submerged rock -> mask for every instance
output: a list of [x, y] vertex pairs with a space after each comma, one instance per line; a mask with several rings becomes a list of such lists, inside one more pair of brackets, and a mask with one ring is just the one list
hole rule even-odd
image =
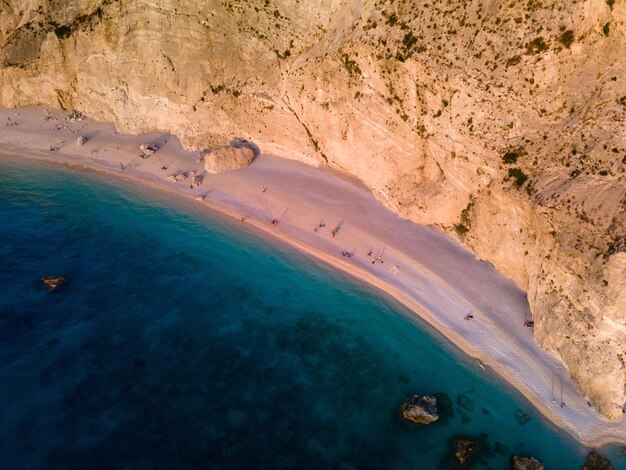
[[611, 461], [595, 451], [591, 451], [588, 455], [585, 463], [582, 467], [582, 470], [612, 470], [613, 468]]
[[49, 276], [51, 277], [46, 277], [41, 279], [41, 280], [47, 288], [49, 292], [55, 291], [58, 287], [62, 286], [66, 282], [64, 278], [60, 276]]
[[79, 147], [83, 146], [85, 144], [86, 140], [87, 139], [83, 136], [79, 136], [76, 141], [76, 146]]
[[531, 419], [529, 415], [519, 408], [515, 413], [516, 421], [517, 419], [518, 424], [523, 425], [524, 425]]
[[513, 456], [512, 461], [512, 470], [544, 470], [544, 466], [543, 463], [532, 457], [525, 457]]
[[459, 394], [457, 397], [457, 404], [463, 409], [467, 411], [473, 411], [475, 407], [474, 403], [467, 395], [463, 394]]
[[401, 415], [405, 420], [422, 425], [428, 425], [435, 421], [439, 418], [437, 407], [437, 399], [433, 396], [428, 395], [424, 396], [414, 395], [403, 402], [401, 406]]
[[236, 148], [229, 146], [203, 152], [201, 157], [204, 161], [205, 170], [211, 173], [216, 173], [246, 167], [251, 164], [254, 158], [254, 153], [252, 149], [245, 147]]
[[478, 445], [478, 441], [474, 439], [468, 438], [460, 438], [456, 440], [455, 451], [455, 459], [458, 465], [463, 465], [469, 461], [473, 457], [476, 452]]

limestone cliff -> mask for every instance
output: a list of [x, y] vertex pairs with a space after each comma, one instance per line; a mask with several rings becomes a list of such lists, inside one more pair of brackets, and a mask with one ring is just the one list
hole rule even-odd
[[253, 140], [262, 150], [345, 171], [360, 178], [384, 204], [415, 222], [436, 225], [460, 238], [477, 256], [489, 260], [527, 292], [540, 344], [563, 360], [575, 381], [603, 414], [617, 419], [625, 402], [626, 318], [626, 26], [625, 0], [451, 0], [431, 2], [412, 0], [224, 0], [179, 2], [168, 0], [0, 0], [0, 106], [14, 107], [38, 103], [79, 110], [96, 119], [112, 121], [124, 132], [167, 130], [179, 136], [187, 147], [198, 148], [227, 144], [234, 136]]

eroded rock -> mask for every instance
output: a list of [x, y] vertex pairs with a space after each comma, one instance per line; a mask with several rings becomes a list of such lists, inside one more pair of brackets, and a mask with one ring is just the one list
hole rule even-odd
[[612, 462], [594, 450], [588, 454], [587, 459], [585, 463], [582, 467], [582, 470], [613, 470]]
[[468, 438], [457, 438], [455, 444], [455, 459], [458, 465], [465, 465], [475, 454], [478, 447], [478, 441], [474, 439]]
[[48, 292], [52, 292], [56, 290], [61, 286], [65, 284], [65, 278], [64, 278], [60, 276], [51, 276], [49, 277], [45, 277], [41, 279], [41, 280], [47, 288]]
[[251, 164], [254, 158], [254, 152], [249, 148], [245, 147], [235, 148], [229, 146], [203, 152], [202, 157], [204, 161], [205, 170], [210, 173], [218, 173], [224, 171], [232, 170], [246, 167]]
[[148, 158], [154, 154], [158, 149], [158, 147], [154, 145], [146, 143], [142, 143], [140, 147], [140, 155], [143, 159]]
[[181, 172], [166, 176], [166, 181], [177, 182], [188, 182], [192, 190], [202, 184], [204, 177], [204, 173], [191, 170], [192, 171]]
[[85, 115], [80, 111], [76, 110], [72, 110], [70, 114], [64, 118], [68, 121], [73, 122], [80, 121], [84, 119], [85, 119]]
[[542, 462], [539, 461], [533, 457], [527, 457], [513, 456], [512, 461], [512, 470], [544, 470], [544, 466]]
[[403, 402], [401, 406], [401, 414], [404, 420], [423, 425], [428, 425], [435, 421], [439, 418], [437, 407], [437, 401], [436, 397], [427, 395], [425, 396], [414, 395]]

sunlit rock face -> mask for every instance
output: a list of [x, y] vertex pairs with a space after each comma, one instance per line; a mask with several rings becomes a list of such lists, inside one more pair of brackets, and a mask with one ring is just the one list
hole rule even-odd
[[79, 110], [91, 117], [115, 122], [120, 131], [137, 133], [156, 129], [176, 133], [187, 147], [196, 149], [226, 145], [234, 138], [247, 139], [267, 152], [345, 171], [361, 179], [384, 204], [411, 221], [435, 225], [455, 235], [479, 257], [488, 260], [527, 292], [539, 344], [562, 359], [583, 392], [601, 412], [612, 419], [621, 416], [625, 400], [626, 310], [626, 65], [626, 2], [618, 0], [542, 1], [452, 0], [444, 2], [403, 2], [359, 0], [230, 0], [206, 2], [81, 0], [33, 1], [2, 0], [0, 11], [0, 107], [40, 104]]

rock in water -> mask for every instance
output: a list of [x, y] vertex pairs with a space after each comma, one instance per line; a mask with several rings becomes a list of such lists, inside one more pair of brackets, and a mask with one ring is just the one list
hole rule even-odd
[[83, 146], [85, 144], [86, 140], [87, 139], [83, 136], [79, 136], [76, 141], [76, 146], [79, 147]]
[[204, 161], [205, 170], [210, 173], [215, 173], [247, 167], [254, 160], [254, 153], [250, 148], [244, 147], [239, 148], [229, 147], [223, 147], [217, 149], [203, 152], [202, 157]]
[[439, 417], [437, 407], [437, 399], [433, 396], [424, 396], [414, 395], [403, 402], [401, 406], [401, 414], [404, 419], [421, 425], [426, 425], [436, 421]]
[[588, 455], [585, 463], [582, 467], [582, 470], [613, 470], [613, 467], [611, 461], [595, 451], [591, 451]]
[[525, 457], [513, 456], [512, 463], [512, 470], [544, 470], [544, 464], [532, 457]]
[[41, 280], [47, 288], [49, 292], [55, 291], [57, 288], [64, 284], [65, 284], [65, 279], [63, 277], [59, 276], [49, 276], [51, 277], [46, 277], [41, 279]]
[[478, 445], [478, 441], [473, 439], [460, 438], [456, 440], [455, 453], [455, 458], [458, 465], [463, 465], [471, 459], [475, 453]]
[[519, 408], [515, 413], [516, 421], [517, 419], [518, 424], [523, 425], [524, 425], [531, 419], [529, 415]]

